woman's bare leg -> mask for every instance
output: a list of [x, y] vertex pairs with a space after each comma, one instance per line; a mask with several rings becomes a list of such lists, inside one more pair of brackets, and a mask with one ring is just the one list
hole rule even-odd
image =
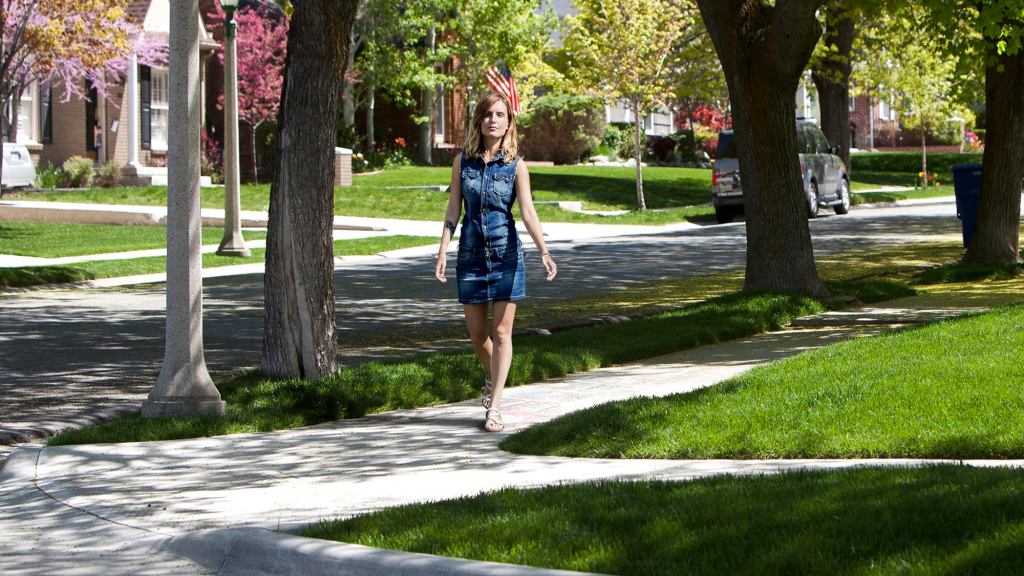
[[467, 327], [472, 344], [488, 378], [490, 379], [492, 359], [492, 341], [489, 334], [487, 318], [487, 304], [464, 304], [464, 313]]
[[493, 302], [493, 337], [494, 344], [491, 356], [492, 394], [492, 407], [497, 409], [500, 405], [503, 388], [506, 382], [511, 363], [513, 347], [512, 342], [512, 335], [516, 306], [516, 302]]

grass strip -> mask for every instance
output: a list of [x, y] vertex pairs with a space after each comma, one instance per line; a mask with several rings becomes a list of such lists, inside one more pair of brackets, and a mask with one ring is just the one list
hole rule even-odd
[[[0, 268], [0, 288], [11, 287], [24, 287], [45, 284], [161, 273], [166, 270], [166, 256], [151, 257], [117, 260], [97, 260], [62, 266], [28, 267]], [[398, 249], [425, 245], [436, 242], [436, 238], [415, 236], [383, 236], [370, 238], [350, 240], [335, 240], [334, 250], [335, 256], [370, 255]], [[265, 258], [265, 248], [253, 248], [249, 258], [224, 256], [208, 253], [202, 255], [203, 268], [210, 268], [245, 264], [262, 263]]]
[[[168, 230], [162, 226], [143, 226], [44, 222], [38, 221], [0, 221], [0, 254], [47, 258], [55, 258], [165, 248]], [[202, 228], [202, 244], [218, 244], [223, 236], [223, 228]], [[246, 239], [264, 239], [267, 232], [259, 231], [245, 231]]]
[[[401, 362], [372, 362], [348, 368], [320, 380], [268, 380], [249, 373], [217, 384], [229, 410], [224, 417], [200, 417], [188, 419], [143, 419], [135, 414], [50, 438], [49, 445], [104, 442], [161, 440], [291, 428], [390, 410], [461, 401], [477, 395], [484, 373], [472, 351], [423, 354]], [[529, 335], [518, 337], [509, 377], [510, 385], [526, 384], [600, 367], [652, 357], [695, 346], [732, 339], [778, 328], [795, 317], [821, 311], [824, 305], [813, 299], [789, 296], [732, 294], [678, 309], [627, 322], [558, 331], [548, 336]]]
[[647, 398], [611, 403], [558, 418], [510, 437], [502, 447], [518, 453], [617, 458], [844, 458], [859, 457], [1018, 458], [1024, 455], [1024, 395], [1020, 394], [1024, 371], [1018, 353], [1024, 346], [1024, 305], [1012, 305], [975, 316], [840, 343], [763, 366], [707, 389], [658, 399]]
[[531, 489], [507, 489], [470, 498], [394, 508], [340, 522], [323, 523], [306, 529], [302, 535], [396, 550], [587, 572], [648, 576], [702, 574], [769, 575], [797, 574], [844, 575], [1019, 574], [1024, 541], [1024, 489], [1018, 469], [981, 469], [952, 465], [915, 468], [864, 468], [833, 472], [798, 472], [748, 477], [721, 476], [685, 482], [612, 482]]

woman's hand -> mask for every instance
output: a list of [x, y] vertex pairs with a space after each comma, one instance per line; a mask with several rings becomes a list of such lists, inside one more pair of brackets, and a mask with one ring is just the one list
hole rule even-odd
[[438, 281], [442, 283], [446, 283], [447, 281], [445, 274], [446, 270], [446, 254], [440, 253], [437, 258], [437, 262], [435, 268], [435, 277]]
[[549, 253], [542, 253], [542, 260], [546, 269], [548, 273], [547, 277], [547, 281], [551, 281], [555, 279], [557, 275], [557, 266]]

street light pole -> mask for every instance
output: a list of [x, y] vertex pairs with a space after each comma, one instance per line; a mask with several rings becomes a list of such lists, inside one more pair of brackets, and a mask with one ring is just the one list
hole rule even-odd
[[252, 252], [246, 247], [241, 231], [240, 212], [240, 182], [238, 120], [237, 56], [236, 43], [236, 24], [234, 20], [234, 13], [239, 0], [220, 0], [225, 12], [225, 37], [224, 41], [225, 63], [224, 101], [225, 105], [224, 134], [224, 162], [223, 166], [225, 186], [224, 236], [217, 251], [217, 255], [228, 256], [250, 257]]

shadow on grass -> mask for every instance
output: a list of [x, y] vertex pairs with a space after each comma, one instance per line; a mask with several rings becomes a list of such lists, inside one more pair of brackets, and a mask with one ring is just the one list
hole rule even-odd
[[87, 271], [72, 267], [64, 266], [34, 266], [30, 267], [22, 267], [0, 268], [0, 288], [14, 288], [34, 286], [46, 284], [59, 284], [86, 281], [94, 279], [95, 275]]
[[[299, 427], [383, 411], [460, 401], [476, 396], [484, 374], [473, 352], [438, 352], [396, 362], [367, 362], [316, 381], [264, 379], [250, 372], [217, 385], [228, 404], [227, 416], [184, 419], [143, 419], [134, 415], [62, 434], [49, 440], [50, 445], [104, 442], [162, 440]], [[694, 346], [728, 340], [780, 327], [794, 317], [823, 310], [822, 304], [809, 298], [790, 296], [731, 294], [677, 310], [626, 322], [558, 331], [549, 336], [530, 335], [519, 337], [509, 377], [510, 385], [530, 383], [609, 365], [658, 356]]]
[[760, 477], [719, 476], [682, 483], [658, 482], [602, 483], [528, 490], [512, 489], [440, 503], [395, 508], [337, 523], [324, 523], [307, 529], [302, 535], [422, 553], [609, 574], [675, 575], [680, 574], [1018, 574], [1024, 550], [1024, 501], [1020, 492], [1020, 469], [980, 469], [958, 466], [935, 466], [919, 468], [871, 468], [829, 472], [792, 472]]

